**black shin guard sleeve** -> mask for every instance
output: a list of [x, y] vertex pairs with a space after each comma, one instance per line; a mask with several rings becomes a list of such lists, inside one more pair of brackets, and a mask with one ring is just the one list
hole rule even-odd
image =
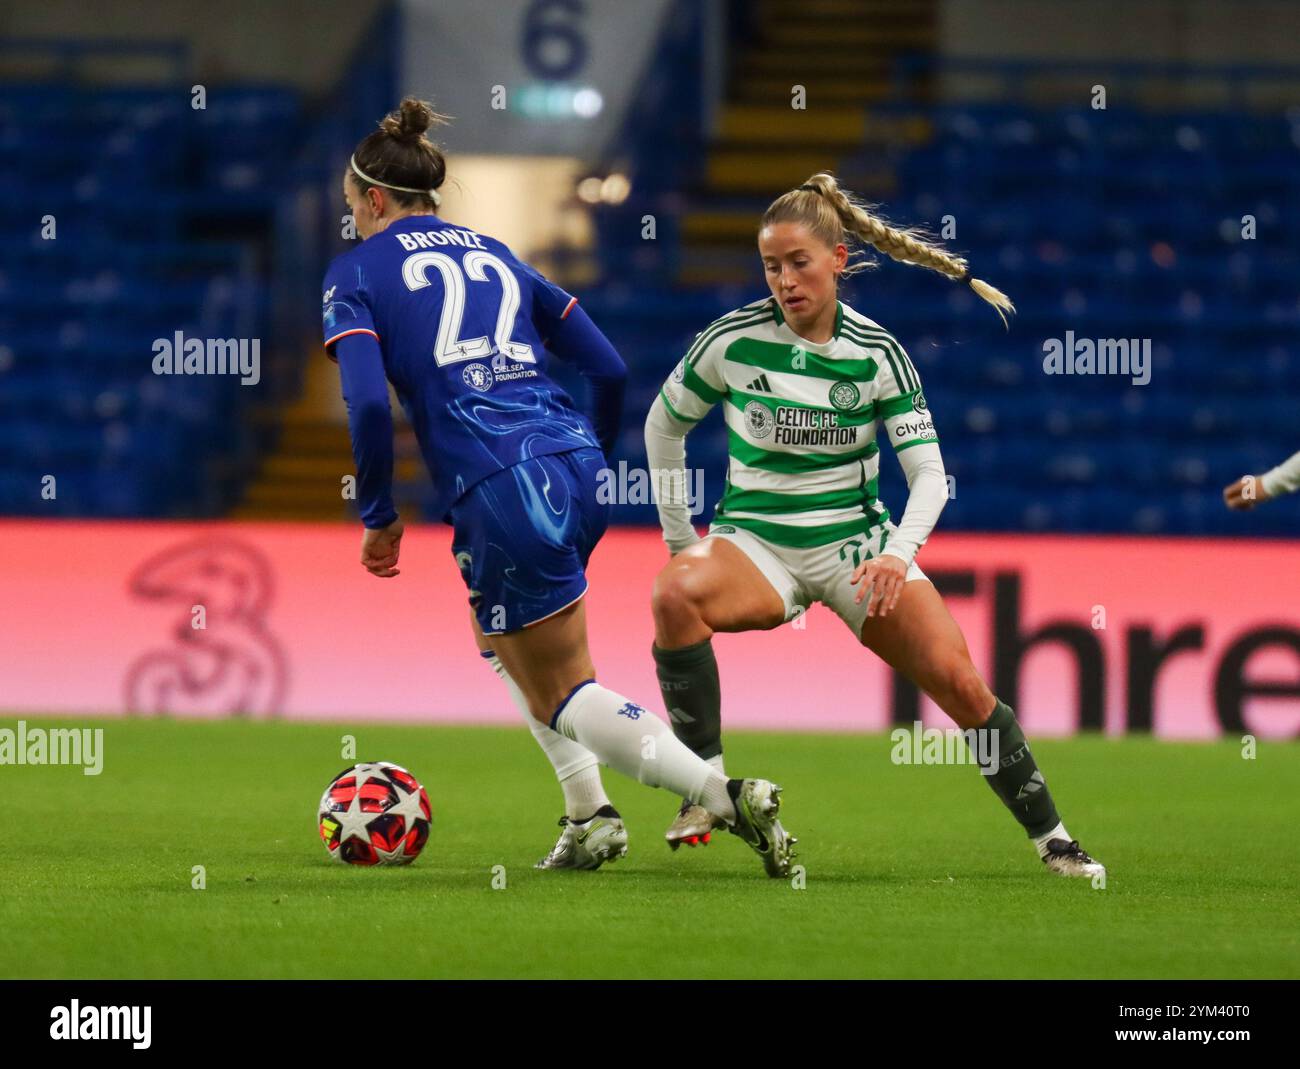
[[676, 737], [701, 758], [706, 760], [722, 752], [721, 733], [720, 685], [717, 665], [710, 638], [702, 642], [678, 649], [664, 650], [653, 644], [652, 649], [664, 703]]
[[998, 755], [997, 771], [985, 777], [998, 797], [1031, 837], [1042, 835], [1052, 830], [1059, 822], [1058, 814], [1042, 773], [1038, 768], [1012, 709], [999, 699], [985, 726], [974, 730], [979, 733], [992, 731], [997, 733], [990, 739], [980, 738], [978, 753]]

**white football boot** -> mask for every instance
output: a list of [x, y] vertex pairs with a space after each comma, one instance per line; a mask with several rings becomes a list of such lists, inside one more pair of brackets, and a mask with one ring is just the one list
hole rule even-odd
[[607, 861], [613, 861], [626, 855], [628, 836], [624, 823], [617, 811], [610, 804], [602, 807], [585, 822], [577, 823], [564, 816], [558, 821], [563, 830], [551, 852], [533, 866], [540, 869], [595, 869]]

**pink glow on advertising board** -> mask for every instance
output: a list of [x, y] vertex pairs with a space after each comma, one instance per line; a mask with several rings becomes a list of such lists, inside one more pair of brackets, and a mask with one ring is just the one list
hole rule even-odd
[[[0, 710], [5, 714], [139, 714], [279, 716], [290, 719], [518, 723], [503, 687], [475, 652], [464, 588], [451, 557], [448, 527], [409, 527], [398, 579], [376, 580], [359, 566], [360, 529], [312, 524], [9, 522], [0, 523]], [[1296, 737], [1300, 723], [1300, 544], [1217, 540], [940, 534], [923, 549], [919, 562], [943, 593], [981, 671], [1034, 735], [1060, 735], [1091, 727], [1112, 734], [1145, 729], [1166, 738], [1205, 738], [1249, 732], [1264, 738]], [[759, 729], [879, 731], [916, 718], [940, 727], [947, 719], [861, 647], [836, 616], [819, 606], [774, 631], [716, 637], [727, 726]], [[592, 557], [587, 605], [593, 653], [601, 681], [662, 713], [650, 649], [653, 633], [649, 602], [652, 580], [667, 557], [656, 530], [613, 529]]]

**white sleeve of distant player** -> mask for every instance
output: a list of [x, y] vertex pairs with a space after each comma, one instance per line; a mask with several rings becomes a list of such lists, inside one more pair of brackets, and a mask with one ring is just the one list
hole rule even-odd
[[907, 504], [902, 517], [897, 523], [897, 529], [889, 539], [882, 553], [896, 556], [910, 564], [933, 530], [948, 499], [947, 478], [939, 446], [934, 442], [924, 442], [898, 452], [897, 456], [905, 474], [908, 486]]
[[700, 539], [691, 521], [690, 506], [687, 490], [689, 483], [685, 466], [685, 437], [694, 423], [676, 418], [671, 414], [661, 392], [652, 403], [645, 425], [645, 442], [655, 501], [665, 541], [671, 553], [677, 553]]
[[1300, 489], [1300, 451], [1284, 462], [1262, 475], [1260, 481], [1264, 490], [1270, 497], [1293, 492]]

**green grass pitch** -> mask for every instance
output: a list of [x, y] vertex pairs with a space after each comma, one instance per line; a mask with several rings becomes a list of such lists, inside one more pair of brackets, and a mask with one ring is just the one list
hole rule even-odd
[[[1238, 744], [1172, 744], [1143, 739], [1039, 740], [1034, 749], [1070, 830], [1110, 868], [1107, 888], [1051, 876], [973, 767], [893, 766], [888, 736], [735, 733], [727, 738], [730, 771], [766, 775], [784, 784], [785, 823], [799, 838], [807, 886], [767, 879], [748, 848], [723, 832], [709, 848], [670, 852], [662, 839], [675, 799], [606, 771], [606, 786], [630, 825], [629, 857], [597, 872], [539, 873], [530, 866], [553, 844], [561, 799], [548, 766], [521, 725], [520, 729], [104, 720], [104, 768], [96, 778], [75, 767], [0, 766], [5, 815], [0, 863], [0, 976], [15, 977], [1300, 977], [1299, 745], [1262, 743], [1254, 760], [1244, 760]], [[411, 769], [428, 788], [436, 817], [430, 843], [415, 865], [402, 869], [355, 869], [330, 862], [315, 832], [315, 805], [328, 780], [350, 762], [339, 757], [342, 734], [355, 733], [360, 760], [390, 759]], [[206, 890], [191, 888], [195, 865], [206, 867]], [[494, 866], [504, 866], [505, 889], [492, 888]]]

